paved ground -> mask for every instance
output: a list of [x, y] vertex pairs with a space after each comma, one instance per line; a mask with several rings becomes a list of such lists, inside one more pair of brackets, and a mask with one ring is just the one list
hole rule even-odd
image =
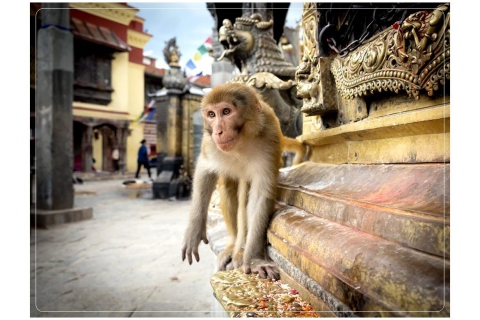
[[208, 245], [200, 244], [200, 263], [189, 264], [181, 260], [181, 243], [190, 207], [190, 200], [174, 201], [152, 199], [152, 188], [132, 190], [125, 188], [120, 179], [99, 181], [87, 181], [81, 185], [75, 185], [75, 207], [93, 207], [93, 219], [54, 226], [48, 229], [31, 229], [31, 270], [30, 317], [224, 317], [214, 298], [209, 281], [214, 271], [215, 256]]

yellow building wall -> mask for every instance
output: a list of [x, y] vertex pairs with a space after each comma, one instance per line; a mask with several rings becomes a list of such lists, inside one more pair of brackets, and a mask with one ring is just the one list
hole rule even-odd
[[74, 106], [89, 109], [91, 110], [77, 109], [73, 109], [73, 115], [91, 117], [127, 120], [132, 118], [131, 114], [129, 114], [129, 70], [128, 53], [115, 53], [112, 62], [111, 68], [112, 72], [112, 86], [114, 90], [111, 95], [112, 101], [106, 106], [80, 102], [74, 102]]
[[128, 63], [128, 71], [129, 75], [128, 80], [129, 112], [131, 117], [132, 122], [129, 128], [131, 131], [127, 139], [126, 160], [126, 170], [129, 172], [135, 172], [137, 168], [137, 160], [138, 148], [141, 146], [140, 141], [145, 137], [143, 136], [144, 130], [144, 123], [132, 123], [144, 110], [145, 105], [144, 96], [144, 78], [145, 66], [133, 63]]
[[128, 112], [129, 104], [129, 84], [128, 80], [130, 75], [129, 74], [129, 68], [128, 53], [115, 53], [114, 58], [112, 62], [112, 87], [114, 88], [114, 92], [112, 92], [112, 99], [115, 103], [114, 110], [119, 111]]
[[[80, 109], [73, 108], [73, 114], [78, 116], [122, 120], [129, 120], [132, 122], [129, 128], [131, 130], [126, 143], [126, 171], [133, 174], [136, 170], [137, 162], [137, 153], [140, 146], [140, 142], [143, 138], [144, 127], [144, 123], [133, 123], [144, 110], [144, 78], [145, 66], [134, 63], [128, 62], [128, 53], [116, 53], [115, 57], [112, 61], [112, 86], [114, 90], [112, 93], [112, 100], [107, 106], [78, 102], [73, 103], [75, 107], [80, 107]], [[96, 161], [95, 166], [99, 170], [102, 166], [102, 155], [103, 153], [101, 139], [96, 140], [93, 138], [92, 145], [93, 149], [92, 154]]]

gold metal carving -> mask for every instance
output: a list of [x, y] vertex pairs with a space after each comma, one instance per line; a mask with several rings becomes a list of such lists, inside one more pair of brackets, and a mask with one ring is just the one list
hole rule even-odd
[[170, 39], [170, 40], [165, 42], [166, 46], [163, 51], [165, 59], [165, 60], [169, 66], [174, 67], [179, 67], [179, 60], [181, 56], [181, 54], [176, 43], [176, 39], [175, 37]]
[[334, 76], [337, 88], [343, 98], [348, 99], [384, 91], [392, 91], [396, 93], [403, 91], [419, 100], [419, 94], [422, 89], [430, 96], [450, 78], [450, 4], [445, 4], [432, 11], [420, 11], [411, 15], [400, 25], [395, 25], [370, 39], [354, 51], [342, 58], [338, 57], [333, 61], [331, 69]]
[[304, 48], [304, 56], [311, 62], [315, 62], [315, 57], [319, 55], [319, 50], [317, 41], [318, 27], [319, 18], [315, 3], [304, 3], [302, 15], [302, 28]]
[[316, 114], [322, 115], [334, 111], [338, 110], [334, 88], [334, 81], [330, 72], [331, 58], [325, 57], [318, 58], [319, 50], [317, 38], [319, 18], [318, 12], [315, 3], [304, 3], [302, 16], [303, 48], [303, 52], [302, 61], [296, 70], [295, 79], [297, 82], [297, 96], [303, 99], [303, 105], [301, 111], [309, 115]]

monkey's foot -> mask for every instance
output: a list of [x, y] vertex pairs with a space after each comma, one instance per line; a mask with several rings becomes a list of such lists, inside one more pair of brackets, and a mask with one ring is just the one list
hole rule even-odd
[[[227, 270], [227, 267], [231, 264], [232, 260], [233, 249], [233, 245], [228, 245], [225, 250], [220, 253], [217, 258], [217, 266], [219, 271], [222, 271]], [[228, 269], [229, 271], [231, 268]]]
[[232, 259], [231, 263], [227, 266], [227, 270], [231, 270], [239, 268], [243, 265], [243, 255], [244, 249], [242, 248], [239, 249], [235, 249], [232, 255]]
[[252, 259], [249, 264], [244, 264], [244, 272], [247, 274], [253, 273], [258, 274], [260, 278], [266, 279], [279, 280], [280, 278], [280, 272], [278, 267], [272, 262], [260, 259]]

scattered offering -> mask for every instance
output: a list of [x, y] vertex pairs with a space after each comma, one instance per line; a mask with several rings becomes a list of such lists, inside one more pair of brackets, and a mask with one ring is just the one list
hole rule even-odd
[[279, 280], [274, 281], [267, 279], [263, 279], [255, 274], [246, 274], [240, 269], [226, 271], [220, 271], [213, 275], [211, 279], [211, 283], [216, 298], [231, 317], [249, 318], [258, 317], [272, 318], [285, 317], [320, 317], [318, 313], [314, 311], [313, 307], [299, 296], [298, 291], [292, 288], [288, 284], [283, 283]]

